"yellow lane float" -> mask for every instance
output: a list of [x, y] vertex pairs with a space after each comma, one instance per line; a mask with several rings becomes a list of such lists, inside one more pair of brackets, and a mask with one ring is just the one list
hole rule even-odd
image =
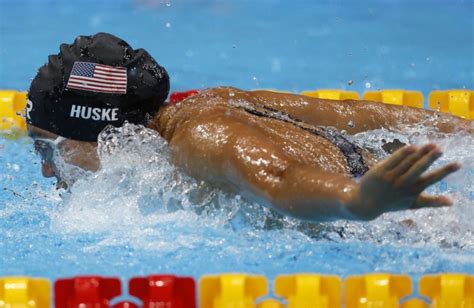
[[361, 276], [349, 276], [345, 281], [345, 308], [369, 308], [373, 307], [398, 308], [400, 304], [400, 299], [411, 294], [412, 292], [412, 287], [411, 278], [406, 275], [381, 274], [375, 273]]
[[288, 308], [307, 308], [318, 307], [323, 308], [340, 307], [341, 305], [342, 283], [340, 278], [336, 276], [325, 276], [314, 274], [298, 274], [294, 275], [281, 275], [276, 278], [275, 283], [275, 295], [285, 298], [288, 303]]
[[316, 98], [324, 99], [343, 100], [350, 99], [355, 100], [359, 100], [359, 96], [358, 92], [333, 89], [319, 89], [321, 90], [308, 91], [304, 91], [299, 94], [303, 95]]
[[449, 90], [447, 91], [432, 91], [429, 96], [429, 105], [430, 109], [437, 110], [441, 112], [446, 112], [461, 117], [472, 120], [474, 120], [474, 91], [470, 90]]
[[386, 104], [400, 105], [421, 108], [423, 108], [423, 94], [418, 91], [394, 90], [383, 90], [379, 91], [371, 91], [365, 92], [363, 96], [363, 100], [366, 100], [382, 102]]
[[23, 115], [26, 104], [26, 92], [19, 92], [11, 90], [0, 90], [0, 131], [5, 130], [26, 130], [26, 124], [24, 120]]
[[0, 307], [6, 307], [4, 308], [12, 307], [45, 308], [49, 308], [51, 303], [50, 284], [47, 279], [43, 279], [24, 277], [0, 277]]
[[461, 274], [449, 273], [451, 274], [427, 275], [422, 277], [419, 284], [419, 291], [420, 295], [425, 296], [431, 299], [433, 308], [457, 307], [462, 308], [474, 307], [474, 276], [469, 276], [465, 274]]
[[258, 308], [285, 308], [286, 306], [278, 301], [273, 299], [268, 299], [263, 301], [256, 306]]
[[254, 308], [256, 299], [267, 294], [268, 292], [267, 279], [263, 276], [256, 276], [244, 274], [221, 274], [223, 275], [209, 276], [202, 276], [200, 284], [200, 308]]

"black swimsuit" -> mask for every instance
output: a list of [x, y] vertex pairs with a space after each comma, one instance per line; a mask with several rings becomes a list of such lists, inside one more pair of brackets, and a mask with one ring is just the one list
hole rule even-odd
[[274, 119], [295, 125], [302, 129], [315, 135], [323, 138], [331, 142], [338, 147], [346, 158], [351, 174], [356, 177], [363, 176], [369, 169], [364, 160], [361, 154], [363, 149], [347, 140], [337, 129], [331, 127], [310, 125], [281, 111], [272, 108], [264, 105], [257, 105], [241, 101], [228, 101], [231, 106], [236, 107], [256, 116]]

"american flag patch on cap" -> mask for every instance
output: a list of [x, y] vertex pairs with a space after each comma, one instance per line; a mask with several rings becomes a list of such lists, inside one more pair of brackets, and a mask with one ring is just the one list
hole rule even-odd
[[116, 67], [87, 62], [80, 62], [76, 61], [73, 66], [73, 68], [67, 84], [67, 88], [76, 89], [93, 92], [97, 92], [117, 94], [126, 94], [127, 88], [127, 69], [124, 67]]

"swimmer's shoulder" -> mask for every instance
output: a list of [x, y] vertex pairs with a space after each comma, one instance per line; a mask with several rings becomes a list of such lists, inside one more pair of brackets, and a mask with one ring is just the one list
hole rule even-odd
[[170, 104], [162, 106], [158, 112], [150, 122], [149, 127], [159, 132], [165, 139], [170, 140], [173, 135], [176, 128], [189, 120], [201, 117], [205, 118], [217, 113], [221, 113], [227, 106], [229, 99], [248, 99], [247, 92], [236, 88], [228, 87], [216, 87], [202, 90], [197, 94], [187, 98], [180, 102], [170, 105]]

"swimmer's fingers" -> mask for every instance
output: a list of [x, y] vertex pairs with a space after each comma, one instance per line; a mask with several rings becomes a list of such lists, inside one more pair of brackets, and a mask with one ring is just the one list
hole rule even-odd
[[415, 183], [415, 187], [416, 191], [420, 192], [424, 190], [428, 187], [440, 181], [444, 178], [460, 169], [462, 166], [458, 163], [451, 163], [449, 164], [444, 166], [425, 175], [420, 177], [418, 181]]
[[449, 197], [443, 196], [432, 196], [425, 194], [420, 194], [416, 200], [414, 205], [410, 208], [413, 209], [417, 209], [431, 207], [439, 207], [452, 206], [452, 202]]
[[380, 163], [379, 163], [377, 167], [384, 171], [388, 171], [391, 170], [401, 163], [406, 158], [417, 150], [415, 146], [404, 146], [396, 151], [391, 155]]
[[398, 177], [402, 175], [412, 168], [416, 163], [428, 153], [437, 147], [433, 144], [427, 144], [417, 149], [412, 153], [407, 155], [394, 167], [389, 171], [390, 175], [394, 178]]
[[437, 159], [441, 157], [442, 153], [438, 148], [435, 147], [428, 151], [422, 151], [423, 155], [420, 156], [404, 174], [399, 177], [397, 181], [406, 185], [413, 185], [419, 180], [421, 176]]

